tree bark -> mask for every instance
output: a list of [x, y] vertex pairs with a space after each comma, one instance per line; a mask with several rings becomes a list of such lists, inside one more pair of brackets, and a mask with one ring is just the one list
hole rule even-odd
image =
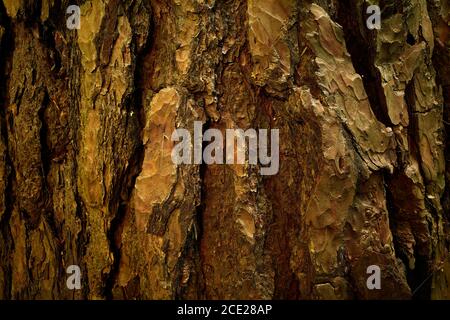
[[[450, 299], [450, 138], [450, 0], [216, 0], [77, 0], [2, 0], [0, 10], [0, 299]], [[203, 121], [203, 129], [280, 129], [280, 171], [274, 176], [261, 176], [257, 165], [175, 165], [171, 160], [172, 133], [177, 127], [193, 131], [195, 121]], [[82, 272], [82, 290], [70, 290], [66, 285], [68, 265], [78, 265]], [[66, 8], [73, 3], [81, 7], [81, 29], [68, 30]], [[369, 30], [366, 25], [368, 5], [381, 6], [381, 30]], [[367, 268], [373, 264], [381, 268], [381, 290], [371, 290], [366, 286]]]

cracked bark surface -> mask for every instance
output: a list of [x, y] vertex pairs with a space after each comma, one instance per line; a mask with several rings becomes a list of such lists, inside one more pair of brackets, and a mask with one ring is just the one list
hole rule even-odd
[[[81, 7], [81, 29], [66, 29], [67, 0], [2, 0], [0, 10], [0, 299], [450, 299], [450, 139], [450, 2], [446, 0], [376, 1], [338, 0], [97, 0], [75, 1]], [[195, 121], [203, 121], [203, 129], [280, 129], [280, 169], [278, 175], [262, 176], [255, 165], [174, 165], [171, 159], [173, 129], [186, 128], [193, 134]], [[382, 29], [370, 31], [366, 26], [366, 7], [372, 3], [381, 6]], [[82, 271], [82, 290], [66, 289], [66, 267], [79, 264]], [[380, 265], [382, 290], [368, 290], [366, 270], [369, 265]]]

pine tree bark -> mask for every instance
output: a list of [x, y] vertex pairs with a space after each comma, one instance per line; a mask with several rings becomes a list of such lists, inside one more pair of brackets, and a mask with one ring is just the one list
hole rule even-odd
[[[450, 74], [450, 2], [446, 0], [377, 1], [349, 0], [97, 0], [75, 1], [81, 8], [81, 29], [69, 30], [66, 26], [68, 0], [2, 0], [0, 10], [0, 299], [437, 299], [450, 299], [450, 156]], [[254, 165], [173, 165], [171, 133], [177, 128], [194, 129], [194, 121], [203, 121], [203, 128], [280, 129], [280, 169], [278, 175], [262, 176]], [[77, 264], [82, 270], [82, 290], [68, 290], [66, 268]], [[366, 10], [369, 4], [381, 6], [381, 30], [368, 30]], [[382, 290], [367, 289], [367, 266], [380, 266]]]

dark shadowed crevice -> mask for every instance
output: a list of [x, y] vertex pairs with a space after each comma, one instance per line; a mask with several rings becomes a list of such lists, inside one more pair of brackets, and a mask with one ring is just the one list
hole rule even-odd
[[[126, 108], [137, 114], [138, 120], [133, 123], [127, 120], [127, 128], [131, 127], [132, 131], [126, 133], [131, 136], [135, 145], [133, 154], [130, 155], [129, 163], [123, 175], [117, 179], [117, 185], [115, 194], [112, 201], [121, 201], [118, 205], [109, 204], [111, 208], [117, 207], [117, 212], [112, 220], [107, 235], [109, 241], [110, 249], [114, 257], [114, 262], [108, 275], [105, 280], [104, 295], [107, 299], [114, 299], [113, 292], [120, 265], [121, 253], [121, 235], [123, 223], [126, 215], [132, 208], [130, 203], [137, 178], [141, 172], [145, 155], [145, 147], [142, 143], [142, 139], [146, 121], [145, 118], [144, 101], [146, 90], [144, 80], [149, 70], [142, 66], [147, 66], [146, 60], [151, 58], [151, 52], [153, 48], [154, 41], [152, 33], [154, 29], [152, 16], [150, 19], [149, 34], [143, 47], [139, 52], [136, 46], [136, 38], [134, 34], [133, 49], [136, 59], [134, 68], [134, 82], [135, 86], [134, 91], [126, 103]], [[131, 15], [131, 11], [127, 14]]]
[[[431, 295], [431, 279], [428, 278], [431, 272], [431, 262], [428, 257], [423, 256], [419, 254], [417, 248], [414, 248], [415, 267], [414, 271], [409, 268], [407, 263], [405, 262], [407, 279], [411, 288], [411, 292], [414, 293], [413, 299], [423, 300], [430, 299]], [[408, 129], [408, 143], [411, 154], [415, 156], [415, 158], [420, 159], [420, 150], [417, 141], [419, 141], [418, 130], [417, 117], [414, 113], [415, 96], [414, 81], [408, 83], [405, 89], [405, 101], [406, 103], [410, 121]], [[429, 206], [427, 202], [424, 203], [428, 211], [433, 214], [435, 210], [433, 206]], [[421, 165], [419, 165], [419, 171], [422, 177], [425, 176]]]
[[126, 187], [117, 188], [117, 194], [115, 199], [120, 199], [120, 203], [117, 209], [117, 212], [114, 218], [112, 219], [110, 227], [107, 234], [110, 246], [110, 250], [113, 254], [114, 258], [114, 262], [108, 275], [105, 282], [104, 295], [107, 299], [113, 299], [113, 291], [120, 263], [121, 255], [121, 232], [124, 219], [128, 210], [132, 210], [130, 204], [131, 197], [134, 189], [137, 177], [139, 176], [140, 170], [136, 170], [142, 167], [144, 156], [144, 146], [140, 146], [136, 148], [135, 152], [123, 177], [118, 179], [118, 183], [122, 183]]
[[[447, 218], [446, 221], [450, 221], [450, 74], [448, 71], [448, 66], [450, 63], [450, 40], [445, 35], [450, 33], [450, 28], [444, 18], [439, 11], [441, 8], [437, 6], [438, 3], [434, 4], [428, 1], [427, 4], [432, 20], [435, 36], [435, 45], [432, 57], [432, 63], [436, 73], [436, 85], [442, 88], [443, 98], [443, 120], [445, 140], [445, 147], [444, 151], [445, 159], [445, 172], [446, 176], [445, 183], [445, 189], [441, 199], [444, 210], [444, 214]], [[450, 230], [450, 226], [446, 226], [448, 231]], [[446, 43], [443, 42], [447, 39]]]
[[0, 295], [5, 299], [12, 299], [12, 271], [13, 267], [10, 260], [10, 255], [14, 246], [11, 231], [9, 224], [10, 218], [13, 210], [15, 198], [15, 193], [13, 187], [13, 182], [15, 179], [15, 171], [12, 160], [10, 156], [8, 144], [7, 121], [6, 109], [7, 105], [9, 72], [10, 64], [14, 51], [14, 35], [11, 21], [7, 15], [3, 2], [0, 2], [0, 24], [4, 29], [4, 33], [0, 43], [0, 137], [4, 145], [7, 154], [4, 154], [5, 164], [6, 183], [4, 197], [4, 206], [5, 210], [0, 220], [0, 259], [4, 262], [1, 266], [4, 276], [4, 287], [0, 289], [4, 291]]
[[5, 31], [0, 43], [0, 117], [1, 127], [0, 138], [5, 145], [6, 154], [4, 155], [5, 159], [6, 173], [8, 177], [6, 188], [5, 204], [6, 210], [5, 214], [0, 221], [0, 226], [7, 225], [12, 209], [14, 199], [12, 187], [12, 176], [15, 175], [13, 166], [8, 149], [8, 138], [7, 127], [8, 127], [6, 110], [8, 101], [8, 87], [10, 63], [15, 48], [14, 43], [14, 35], [11, 21], [7, 15], [5, 8], [2, 2], [0, 2], [0, 25], [3, 26]]
[[450, 85], [443, 87], [444, 95], [444, 116], [443, 114], [444, 119], [445, 137], [445, 148], [444, 153], [445, 157], [446, 177], [445, 189], [441, 199], [444, 209], [444, 213], [446, 216], [448, 222], [450, 219]]
[[[197, 287], [198, 299], [202, 298], [206, 298], [206, 294], [207, 290], [206, 286], [203, 261], [201, 251], [201, 244], [203, 240], [204, 230], [204, 216], [206, 208], [206, 203], [208, 188], [205, 179], [206, 174], [209, 166], [203, 162], [199, 166], [200, 201], [195, 211], [195, 218], [193, 223], [195, 224], [196, 231], [195, 241], [192, 241], [192, 235], [190, 236], [192, 245], [191, 249], [188, 241], [184, 249], [186, 251], [190, 251], [195, 254], [187, 254], [184, 256], [198, 256], [200, 261], [194, 261], [197, 274], [196, 283], [194, 286]], [[209, 119], [203, 126], [202, 133], [209, 129], [211, 124]], [[182, 292], [177, 292], [177, 298], [183, 298]], [[207, 142], [203, 141], [202, 150], [207, 146]]]
[[[384, 178], [387, 183], [385, 191], [386, 191], [386, 205], [389, 215], [389, 226], [393, 236], [393, 242], [396, 256], [401, 259], [405, 268], [407, 281], [411, 291], [413, 299], [424, 300], [430, 299], [431, 293], [431, 281], [427, 281], [427, 278], [430, 273], [429, 262], [428, 257], [420, 254], [417, 245], [413, 248], [415, 264], [414, 269], [411, 269], [409, 265], [409, 259], [403, 251], [397, 232], [399, 224], [405, 223], [405, 217], [400, 218], [401, 212], [398, 204], [409, 200], [405, 199], [397, 199], [391, 188], [395, 188], [400, 183], [395, 184], [392, 180], [393, 178], [385, 171]], [[393, 175], [396, 177], [400, 174], [397, 170]]]
[[[361, 23], [365, 24], [365, 21], [359, 22], [357, 17], [353, 18], [348, 18], [356, 15], [357, 10], [354, 1], [348, 0], [340, 0], [338, 7], [337, 21], [343, 28], [345, 41], [347, 49], [351, 56], [352, 63], [355, 70], [361, 77], [373, 112], [378, 120], [386, 126], [393, 126], [389, 118], [385, 95], [381, 85], [381, 78], [379, 73], [374, 64], [374, 55], [375, 49], [370, 38], [374, 37], [374, 32], [365, 28], [361, 30]], [[365, 11], [366, 7], [362, 6], [360, 16], [366, 17]], [[367, 30], [366, 34], [361, 34], [362, 30]]]
[[[343, 27], [346, 45], [351, 57], [353, 65], [357, 73], [361, 75], [368, 98], [372, 109], [378, 120], [386, 126], [392, 127], [392, 123], [389, 118], [385, 95], [383, 90], [381, 77], [378, 70], [375, 65], [374, 46], [374, 39], [376, 30], [372, 31], [366, 28], [364, 18], [367, 17], [366, 10], [367, 5], [362, 5], [360, 9], [361, 11], [358, 15], [362, 20], [348, 18], [353, 15], [359, 10], [354, 1], [348, 0], [339, 1], [338, 17], [338, 21]], [[390, 228], [392, 232], [394, 241], [394, 247], [398, 256], [403, 262], [406, 268], [406, 277], [412, 292], [425, 280], [429, 272], [429, 263], [428, 258], [419, 254], [417, 248], [414, 248], [415, 268], [409, 270], [408, 259], [402, 252], [396, 232], [397, 228], [397, 223], [402, 223], [399, 215], [397, 203], [400, 199], [396, 199], [390, 188], [397, 188], [397, 186], [389, 183], [393, 177], [385, 171], [384, 178], [387, 183], [385, 190], [387, 208], [389, 216]], [[410, 114], [410, 125], [408, 129], [411, 154], [418, 152], [418, 148], [415, 144], [417, 137], [413, 136], [417, 129], [413, 125], [414, 120], [411, 111], [413, 107], [413, 102], [407, 100], [413, 98], [413, 90], [410, 86], [405, 90], [406, 100]], [[382, 20], [402, 10], [402, 5], [394, 7], [381, 0], [380, 6], [382, 10]], [[424, 283], [416, 293], [413, 298], [420, 299], [429, 299], [431, 291], [430, 283]], [[411, 45], [415, 43], [413, 35], [408, 34], [406, 41]], [[398, 172], [393, 174], [398, 175]]]

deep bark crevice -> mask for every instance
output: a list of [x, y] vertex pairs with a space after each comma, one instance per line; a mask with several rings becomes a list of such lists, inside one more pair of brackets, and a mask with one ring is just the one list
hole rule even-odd
[[1, 216], [0, 221], [1, 242], [0, 249], [0, 258], [3, 262], [1, 268], [3, 268], [4, 280], [4, 285], [1, 296], [4, 299], [12, 299], [12, 267], [9, 253], [13, 250], [14, 245], [9, 224], [14, 205], [15, 196], [13, 186], [13, 182], [15, 178], [15, 172], [12, 160], [9, 152], [8, 139], [8, 123], [6, 110], [7, 104], [7, 84], [9, 80], [7, 76], [10, 66], [10, 62], [14, 52], [14, 36], [12, 27], [12, 23], [6, 12], [3, 2], [0, 2], [0, 26], [3, 26], [5, 31], [0, 42], [0, 77], [0, 139], [4, 146], [6, 152], [4, 156], [5, 173], [6, 177], [4, 197], [4, 211]]
[[369, 99], [372, 110], [380, 122], [387, 126], [392, 126], [392, 122], [389, 118], [385, 95], [381, 85], [381, 78], [374, 64], [374, 57], [373, 53], [375, 49], [371, 38], [375, 37], [374, 32], [364, 28], [365, 34], [361, 34], [362, 31], [360, 22], [356, 19], [348, 19], [356, 14], [359, 17], [366, 17], [366, 6], [362, 4], [360, 13], [356, 13], [357, 9], [354, 1], [348, 0], [343, 0], [339, 2], [338, 8], [337, 21], [343, 28], [344, 36], [347, 49], [351, 57], [352, 63], [355, 70], [362, 78], [365, 90]]
[[[110, 246], [110, 250], [113, 254], [114, 258], [114, 262], [108, 275], [105, 282], [104, 295], [107, 299], [113, 299], [113, 292], [120, 265], [121, 253], [121, 235], [122, 225], [127, 212], [133, 210], [130, 202], [135, 188], [137, 178], [142, 170], [145, 153], [145, 147], [142, 143], [143, 132], [145, 127], [145, 122], [144, 97], [146, 93], [146, 88], [144, 80], [148, 70], [139, 66], [145, 66], [150, 56], [153, 49], [154, 39], [152, 33], [154, 29], [154, 19], [150, 16], [149, 34], [142, 49], [138, 50], [135, 37], [133, 37], [133, 47], [135, 58], [134, 73], [133, 77], [135, 86], [134, 91], [125, 104], [127, 111], [135, 112], [138, 118], [137, 122], [138, 128], [130, 132], [124, 133], [131, 135], [135, 140], [135, 149], [131, 157], [123, 177], [119, 178], [117, 182], [116, 194], [114, 199], [120, 199], [117, 209], [117, 213], [112, 220], [108, 233], [108, 238]], [[127, 127], [133, 125], [127, 121]], [[131, 11], [126, 14], [131, 16]], [[130, 22], [133, 17], [129, 16]]]
[[[399, 224], [406, 223], [399, 218], [399, 208], [396, 202], [403, 200], [402, 198], [397, 201], [391, 189], [389, 189], [396, 185], [392, 183], [392, 178], [388, 173], [384, 173], [384, 178], [387, 183], [385, 188], [386, 196], [386, 205], [389, 216], [389, 222], [393, 235], [393, 242], [396, 254], [396, 255], [402, 262], [405, 268], [407, 281], [411, 291], [413, 299], [422, 300], [430, 299], [431, 287], [431, 281], [426, 282], [428, 276], [430, 271], [429, 266], [429, 258], [419, 254], [419, 250], [415, 247], [414, 250], [415, 268], [411, 269], [409, 266], [409, 259], [402, 250], [402, 246], [400, 243], [396, 233]], [[400, 174], [397, 170], [393, 175], [396, 176]]]

